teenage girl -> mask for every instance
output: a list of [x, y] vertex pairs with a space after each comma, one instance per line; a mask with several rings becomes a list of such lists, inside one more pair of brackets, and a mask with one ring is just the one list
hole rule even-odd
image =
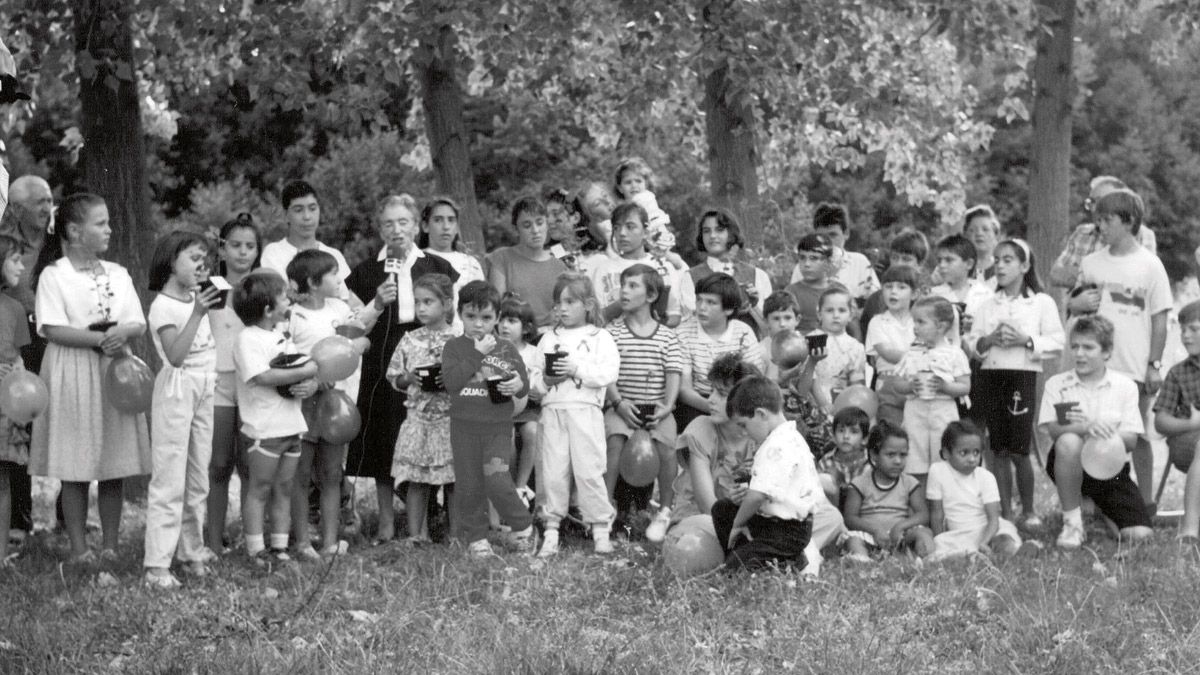
[[168, 589], [181, 585], [169, 570], [173, 556], [182, 560], [184, 572], [201, 578], [215, 554], [203, 544], [204, 508], [208, 493], [208, 468], [212, 447], [214, 389], [216, 377], [216, 352], [208, 315], [209, 308], [217, 302], [219, 291], [211, 286], [198, 291], [199, 283], [208, 278], [208, 243], [201, 235], [178, 229], [165, 236], [157, 246], [150, 267], [148, 288], [158, 293], [151, 305], [148, 317], [153, 343], [163, 365], [155, 380], [151, 425], [153, 471], [148, 489], [144, 554], [145, 582], [152, 587]]
[[423, 366], [441, 364], [444, 344], [461, 333], [452, 327], [454, 300], [453, 283], [447, 275], [427, 274], [414, 281], [413, 290], [416, 317], [422, 326], [405, 334], [393, 354], [387, 370], [387, 377], [397, 391], [407, 391], [405, 405], [408, 411], [397, 436], [391, 474], [397, 485], [408, 482], [407, 516], [408, 526], [408, 543], [418, 544], [430, 542], [427, 518], [427, 506], [431, 487], [444, 486], [449, 501], [455, 479], [450, 441], [449, 395], [442, 386], [437, 392], [423, 388], [417, 371]]
[[[8, 559], [9, 531], [12, 507], [10, 480], [19, 473], [25, 473], [29, 458], [29, 438], [28, 425], [16, 423], [0, 412], [0, 568], [12, 565]], [[0, 381], [17, 368], [24, 368], [19, 350], [31, 342], [23, 304], [5, 293], [0, 293]], [[0, 234], [0, 290], [16, 287], [24, 271], [23, 246], [17, 239]]]
[[150, 473], [151, 466], [149, 438], [144, 414], [127, 414], [112, 408], [103, 385], [105, 372], [113, 357], [125, 351], [128, 340], [145, 333], [146, 323], [133, 282], [125, 267], [99, 258], [107, 250], [112, 232], [105, 200], [93, 194], [77, 194], [66, 198], [55, 214], [54, 231], [39, 254], [34, 273], [38, 330], [48, 341], [41, 374], [49, 391], [48, 411], [34, 420], [29, 474], [61, 479], [64, 517], [74, 562], [93, 563], [97, 556], [88, 549], [85, 532], [90, 481], [99, 481], [99, 506], [102, 535], [101, 559], [116, 560], [122, 507], [122, 482], [125, 477]]
[[589, 274], [606, 320], [621, 315], [622, 308], [619, 302], [622, 290], [621, 273], [634, 264], [645, 264], [655, 269], [664, 282], [663, 292], [657, 297], [653, 310], [667, 326], [678, 326], [683, 315], [682, 299], [685, 295], [694, 296], [689, 277], [652, 257], [648, 250], [648, 232], [649, 222], [647, 212], [639, 205], [632, 203], [624, 203], [617, 206], [612, 213], [613, 247], [620, 257], [607, 260], [591, 268]]
[[[209, 309], [208, 317], [215, 343], [217, 380], [214, 390], [213, 434], [212, 453], [209, 466], [209, 490], [207, 506], [207, 544], [210, 550], [224, 554], [230, 547], [224, 537], [229, 496], [229, 484], [235, 469], [239, 477], [242, 502], [246, 497], [247, 475], [245, 462], [239, 451], [238, 434], [238, 415], [233, 354], [233, 347], [236, 336], [244, 327], [227, 295], [224, 307]], [[247, 274], [261, 264], [262, 236], [249, 213], [243, 213], [223, 225], [219, 233], [217, 274], [235, 288]]]
[[974, 404], [982, 408], [995, 461], [993, 466], [999, 486], [1001, 517], [1012, 519], [1012, 481], [1014, 470], [1022, 508], [1022, 524], [1027, 528], [1036, 528], [1042, 524], [1034, 509], [1034, 476], [1030, 453], [1036, 412], [1035, 401], [1037, 376], [1042, 370], [1042, 361], [1056, 357], [1063, 347], [1065, 334], [1054, 299], [1043, 293], [1036, 274], [1032, 252], [1023, 240], [1011, 239], [1000, 243], [994, 249], [996, 292], [978, 306], [967, 346], [982, 362]]
[[559, 546], [559, 523], [567, 515], [573, 480], [582, 517], [591, 527], [595, 553], [611, 553], [613, 549], [609, 536], [613, 512], [605, 485], [606, 455], [604, 444], [604, 419], [602, 411], [606, 388], [617, 380], [620, 365], [617, 348], [610, 334], [599, 327], [600, 309], [590, 279], [581, 275], [569, 273], [559, 276], [553, 294], [557, 319], [555, 327], [543, 335], [539, 345], [541, 353], [559, 355], [552, 368], [543, 373], [547, 388], [541, 418], [543, 440], [539, 470], [540, 487], [544, 501], [545, 534], [540, 556], [547, 557], [557, 553]]

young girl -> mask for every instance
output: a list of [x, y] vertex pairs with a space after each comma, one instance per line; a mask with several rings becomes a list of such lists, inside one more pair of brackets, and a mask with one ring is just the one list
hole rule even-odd
[[573, 478], [582, 517], [590, 526], [596, 553], [611, 553], [613, 549], [609, 536], [614, 511], [609, 501], [605, 483], [606, 455], [604, 444], [604, 418], [602, 412], [606, 388], [617, 379], [621, 360], [611, 334], [598, 327], [600, 309], [591, 283], [586, 276], [568, 273], [560, 276], [553, 289], [558, 324], [542, 336], [538, 349], [545, 355], [550, 355], [544, 375], [547, 392], [543, 398], [541, 419], [543, 439], [539, 475], [546, 529], [540, 556], [547, 557], [557, 553], [559, 546], [559, 523], [567, 515]]
[[450, 440], [449, 395], [442, 386], [433, 392], [428, 384], [424, 385], [419, 373], [423, 366], [442, 364], [444, 344], [461, 333], [452, 327], [454, 288], [448, 276], [428, 273], [414, 282], [414, 299], [417, 318], [422, 327], [405, 334], [392, 356], [387, 371], [387, 378], [398, 391], [408, 390], [405, 405], [408, 410], [397, 437], [391, 474], [397, 485], [408, 482], [407, 517], [409, 534], [406, 541], [412, 544], [430, 543], [427, 516], [430, 486], [445, 486], [448, 504], [455, 478]]
[[613, 498], [617, 482], [620, 457], [626, 441], [636, 429], [648, 429], [659, 458], [658, 480], [660, 509], [645, 532], [650, 542], [661, 542], [671, 521], [671, 505], [674, 501], [673, 483], [678, 470], [674, 452], [676, 429], [672, 414], [678, 394], [683, 364], [682, 348], [674, 331], [655, 320], [650, 308], [664, 290], [662, 279], [654, 269], [638, 263], [621, 273], [620, 303], [624, 313], [607, 327], [615, 342], [620, 359], [619, 378], [608, 386], [608, 400], [614, 405], [604, 416], [604, 425], [607, 436], [607, 468], [605, 480], [609, 498]]
[[[12, 507], [10, 479], [19, 473], [25, 473], [29, 458], [29, 438], [28, 425], [16, 423], [0, 412], [0, 568], [12, 565], [8, 559], [9, 531]], [[19, 352], [21, 348], [31, 343], [24, 308], [20, 302], [5, 293], [0, 293], [0, 381], [17, 368], [24, 368]], [[22, 243], [6, 235], [0, 235], [0, 289], [16, 288], [24, 271]]]
[[982, 432], [968, 420], [950, 422], [941, 439], [941, 457], [946, 461], [935, 464], [929, 471], [926, 494], [929, 503], [931, 528], [934, 534], [935, 551], [933, 557], [938, 559], [977, 552], [987, 554], [994, 551], [1004, 554], [1014, 554], [1022, 544], [1016, 526], [999, 516], [999, 493], [994, 475], [981, 465]]
[[144, 414], [127, 414], [114, 409], [105, 394], [104, 374], [113, 357], [125, 351], [127, 341], [145, 332], [146, 323], [133, 281], [124, 267], [98, 258], [107, 250], [112, 232], [104, 199], [90, 194], [77, 194], [66, 198], [55, 214], [54, 231], [39, 254], [34, 273], [38, 330], [48, 341], [41, 374], [50, 393], [47, 413], [35, 418], [30, 453], [30, 474], [61, 479], [64, 517], [74, 562], [93, 563], [97, 557], [88, 549], [85, 532], [89, 482], [99, 480], [99, 507], [103, 538], [101, 559], [116, 560], [122, 507], [122, 481], [125, 477], [150, 473], [150, 446]]
[[834, 287], [823, 292], [817, 301], [821, 330], [808, 336], [811, 351], [821, 352], [812, 347], [822, 334], [826, 336], [823, 355], [815, 364], [813, 391], [815, 399], [827, 414], [833, 413], [833, 402], [837, 395], [849, 386], [865, 383], [866, 352], [862, 344], [845, 332], [852, 318], [852, 298], [848, 291], [840, 287]]
[[974, 404], [983, 410], [995, 462], [994, 468], [999, 486], [1001, 516], [1012, 518], [1012, 477], [1014, 469], [1022, 507], [1022, 524], [1029, 529], [1042, 524], [1034, 509], [1034, 477], [1030, 454], [1035, 413], [1036, 382], [1044, 360], [1055, 358], [1063, 347], [1065, 335], [1054, 300], [1043, 292], [1035, 271], [1032, 252], [1023, 240], [1005, 240], [994, 248], [996, 293], [978, 306], [977, 317], [968, 338], [968, 347], [982, 362]]
[[877, 418], [898, 425], [903, 421], [904, 396], [897, 390], [896, 368], [910, 347], [914, 338], [911, 311], [914, 296], [920, 286], [920, 274], [916, 267], [904, 264], [893, 264], [884, 272], [880, 294], [887, 310], [872, 317], [866, 325], [865, 347], [867, 355], [874, 358], [873, 364], [876, 375], [874, 386], [879, 399]]
[[654, 193], [654, 175], [647, 163], [641, 157], [628, 157], [621, 161], [615, 173], [614, 192], [620, 200], [635, 203], [642, 207], [648, 215], [647, 236], [647, 246], [655, 259], [669, 264], [671, 270], [687, 271], [687, 265], [679, 255], [672, 250], [676, 244], [674, 233], [670, 230], [670, 216], [659, 207], [657, 199]]
[[[227, 298], [222, 308], [209, 308], [208, 317], [215, 344], [217, 380], [214, 389], [213, 440], [209, 471], [209, 492], [207, 506], [207, 544], [210, 550], [223, 553], [230, 549], [224, 537], [229, 495], [229, 484], [234, 471], [238, 472], [243, 502], [246, 496], [247, 478], [245, 460], [239, 451], [236, 385], [233, 357], [233, 347], [236, 336], [244, 327]], [[249, 213], [242, 213], [222, 226], [219, 235], [217, 274], [235, 288], [249, 272], [259, 266], [262, 247], [262, 236]]]
[[168, 589], [181, 585], [169, 570], [173, 554], [182, 560], [185, 571], [197, 577], [206, 575], [206, 565], [215, 555], [203, 543], [204, 504], [208, 493], [208, 466], [212, 448], [213, 398], [216, 375], [216, 353], [207, 310], [217, 302], [219, 291], [211, 286], [198, 291], [198, 284], [208, 278], [208, 248], [206, 240], [198, 234], [177, 229], [159, 241], [150, 266], [148, 289], [159, 293], [151, 305], [148, 317], [154, 346], [164, 364], [156, 377], [151, 422], [153, 471], [148, 489], [144, 554], [145, 582], [152, 587]]
[[[349, 543], [338, 539], [343, 466], [346, 460], [346, 444], [331, 444], [311, 429], [302, 436], [300, 460], [296, 468], [295, 485], [292, 496], [292, 524], [297, 554], [301, 559], [312, 561], [346, 552]], [[329, 253], [315, 248], [298, 252], [287, 267], [289, 280], [296, 288], [298, 300], [290, 312], [287, 326], [294, 348], [301, 354], [310, 354], [317, 343], [336, 334], [339, 327], [354, 323], [352, 309], [340, 296], [342, 292], [342, 278], [338, 260]], [[312, 547], [309, 527], [309, 489], [316, 465], [321, 498], [319, 508], [323, 550], [319, 553]], [[361, 373], [357, 367], [350, 376], [331, 385], [353, 400], [357, 397]], [[370, 345], [366, 337], [355, 337], [352, 341], [359, 355]], [[319, 397], [310, 397], [302, 404], [311, 416], [319, 402]], [[373, 325], [358, 325], [368, 331]]]
[[845, 521], [848, 532], [845, 538], [849, 559], [858, 562], [871, 562], [870, 551], [896, 548], [904, 545], [911, 546], [922, 558], [933, 552], [934, 540], [929, 527], [929, 509], [921, 482], [904, 470], [908, 452], [908, 437], [904, 429], [881, 420], [870, 432], [866, 443], [871, 470], [851, 480], [844, 509]]
[[591, 268], [589, 275], [605, 318], [617, 318], [623, 309], [619, 302], [622, 290], [621, 273], [631, 266], [640, 263], [653, 267], [665, 283], [663, 292], [656, 300], [653, 310], [667, 326], [678, 326], [683, 315], [682, 297], [693, 295], [689, 277], [655, 259], [649, 254], [647, 237], [648, 219], [647, 212], [635, 203], [624, 203], [617, 206], [612, 212], [613, 246], [619, 257], [605, 261]]
[[538, 461], [540, 442], [540, 401], [546, 390], [542, 376], [544, 359], [536, 344], [538, 337], [533, 311], [530, 305], [517, 297], [513, 296], [502, 301], [497, 329], [498, 336], [515, 345], [530, 377], [530, 389], [527, 403], [524, 409], [513, 418], [520, 440], [520, 450], [515, 484], [523, 499], [532, 500], [535, 495], [529, 484]]
[[970, 388], [970, 367], [963, 351], [950, 345], [947, 339], [954, 323], [955, 313], [952, 305], [942, 297], [927, 297], [917, 301], [912, 310], [913, 329], [916, 342], [904, 356], [895, 371], [895, 390], [908, 396], [904, 406], [903, 426], [909, 432], [911, 451], [906, 470], [923, 480], [934, 457], [932, 451], [938, 444], [946, 425], [959, 418], [955, 399], [968, 393]]

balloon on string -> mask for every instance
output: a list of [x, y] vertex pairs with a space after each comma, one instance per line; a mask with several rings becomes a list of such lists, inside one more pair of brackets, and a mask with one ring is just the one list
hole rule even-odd
[[802, 334], [794, 330], [777, 332], [772, 338], [771, 353], [771, 360], [777, 364], [780, 369], [785, 370], [795, 367], [807, 359], [809, 351], [806, 339]]
[[698, 514], [686, 518], [675, 525], [667, 532], [663, 546], [663, 560], [668, 569], [680, 576], [692, 576], [709, 572], [721, 566], [724, 561], [724, 552], [716, 534], [711, 516], [704, 514]]
[[0, 409], [9, 419], [18, 424], [26, 424], [45, 411], [48, 405], [48, 390], [43, 380], [37, 375], [18, 367], [0, 381]]
[[846, 407], [857, 407], [863, 410], [873, 420], [877, 417], [879, 402], [877, 394], [865, 385], [852, 385], [844, 390], [838, 395], [833, 404], [833, 410], [835, 414]]
[[632, 487], [642, 487], [652, 484], [657, 477], [659, 469], [659, 459], [648, 430], [642, 429], [636, 429], [628, 438], [623, 446], [619, 462], [619, 469], [621, 477]]
[[1082, 467], [1085, 473], [1093, 478], [1100, 480], [1108, 480], [1118, 475], [1128, 461], [1127, 450], [1123, 440], [1117, 433], [1107, 438], [1089, 435], [1082, 446], [1080, 459]]
[[333, 444], [338, 445], [349, 443], [357, 436], [362, 426], [360, 414], [357, 407], [347, 394], [337, 389], [329, 389], [319, 395], [314, 416], [315, 431], [319, 437]]
[[109, 365], [104, 378], [104, 390], [108, 403], [118, 411], [129, 414], [145, 413], [150, 410], [154, 386], [154, 375], [145, 362], [131, 354], [124, 354], [113, 359]]
[[353, 343], [350, 339], [341, 335], [332, 335], [317, 342], [312, 348], [310, 357], [317, 364], [318, 370], [317, 378], [321, 381], [327, 383], [334, 383], [350, 377], [358, 367], [360, 356]]

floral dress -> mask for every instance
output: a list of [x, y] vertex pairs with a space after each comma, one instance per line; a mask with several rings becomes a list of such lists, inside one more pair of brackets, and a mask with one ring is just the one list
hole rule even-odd
[[[455, 482], [450, 441], [449, 395], [446, 391], [432, 392], [424, 391], [417, 381], [408, 386], [406, 403], [407, 414], [396, 438], [391, 474], [397, 485], [408, 482], [436, 485], [449, 484]], [[441, 363], [443, 348], [449, 340], [459, 335], [460, 331], [452, 325], [434, 332], [423, 326], [404, 335], [393, 354], [386, 373], [387, 381], [394, 383], [398, 376], [410, 373], [419, 366]]]

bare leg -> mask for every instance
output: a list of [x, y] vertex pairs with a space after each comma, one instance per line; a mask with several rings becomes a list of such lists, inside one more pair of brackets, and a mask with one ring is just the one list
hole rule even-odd
[[932, 532], [929, 528], [922, 526], [917, 526], [908, 530], [905, 538], [907, 543], [911, 545], [918, 556], [924, 558], [932, 554], [935, 549], [935, 544]]
[[[308, 493], [307, 486], [311, 484], [314, 456], [317, 451], [317, 442], [303, 439], [300, 443], [301, 455], [297, 461], [293, 481], [302, 488], [293, 491], [291, 495], [290, 517], [292, 522], [292, 529], [295, 539], [295, 546], [297, 550], [306, 551], [311, 545], [311, 535], [308, 514]], [[322, 491], [322, 500], [325, 495]], [[324, 513], [321, 518], [324, 522]]]
[[605, 477], [606, 486], [610, 503], [614, 498], [614, 493], [619, 473], [619, 463], [622, 450], [627, 437], [620, 435], [608, 436], [606, 443], [607, 447], [607, 461]]
[[[1184, 496], [1184, 515], [1180, 524], [1180, 535], [1196, 537], [1200, 537], [1200, 461], [1194, 455], [1186, 476]], [[1200, 447], [1200, 441], [1196, 444]]]
[[664, 443], [655, 442], [655, 448], [657, 452], [660, 464], [658, 476], [659, 490], [659, 502], [662, 508], [671, 508], [674, 503], [674, 490], [673, 483], [678, 473], [677, 459], [673, 448], [667, 447]]
[[410, 482], [408, 490], [409, 498], [406, 502], [407, 510], [408, 533], [410, 538], [425, 539], [429, 537], [427, 526], [427, 509], [429, 489], [429, 485], [421, 483]]
[[270, 506], [271, 521], [273, 534], [286, 534], [289, 530], [289, 522], [291, 514], [293, 492], [295, 491], [295, 480], [296, 468], [299, 462], [299, 457], [283, 455], [279, 459], [271, 489]]
[[1077, 434], [1063, 434], [1055, 441], [1055, 462], [1054, 467], [1056, 487], [1063, 512], [1079, 508], [1081, 501], [1081, 489], [1083, 474], [1081, 459], [1082, 440]]
[[8, 544], [12, 505], [12, 493], [10, 483], [10, 472], [14, 471], [10, 465], [0, 465], [0, 562], [6, 559], [8, 554]]
[[[378, 508], [379, 523], [376, 536], [377, 540], [387, 541], [393, 539], [395, 535], [394, 515], [394, 491], [391, 477], [384, 478], [375, 480]], [[408, 509], [413, 508], [411, 496], [405, 501]]]
[[537, 457], [540, 449], [540, 426], [538, 422], [528, 421], [522, 424], [521, 429], [522, 447], [519, 459], [516, 479], [515, 483], [518, 488], [528, 486], [534, 469], [538, 461]]
[[1011, 457], [1015, 471], [1016, 484], [1022, 507], [1022, 519], [1036, 516], [1034, 501], [1034, 475], [1031, 455], [1012, 455]]
[[1132, 454], [1133, 465], [1139, 490], [1146, 505], [1154, 502], [1154, 465], [1152, 448], [1148, 440], [1143, 436], [1139, 436]]
[[123, 479], [99, 481], [99, 493], [98, 506], [102, 530], [102, 545], [103, 549], [116, 551], [119, 540], [119, 528], [123, 504]]
[[63, 481], [61, 491], [64, 521], [69, 539], [72, 556], [79, 556], [87, 552], [86, 531], [86, 523], [88, 504], [88, 482], [73, 482]]
[[320, 506], [322, 537], [322, 546], [327, 548], [337, 544], [339, 540], [339, 531], [343, 475], [342, 470], [346, 447], [323, 444], [318, 448], [321, 470], [321, 501]]

